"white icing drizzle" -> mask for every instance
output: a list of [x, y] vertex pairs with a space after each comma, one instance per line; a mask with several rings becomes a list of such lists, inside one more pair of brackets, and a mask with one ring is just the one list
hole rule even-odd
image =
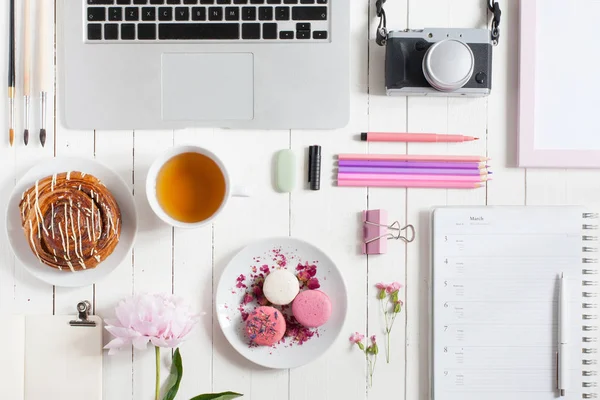
[[54, 219], [56, 216], [54, 210], [54, 203], [51, 203], [51, 225], [50, 227], [51, 231], [53, 240], [55, 238], [54, 223]]
[[54, 188], [56, 184], [57, 174], [53, 174], [51, 184], [51, 190], [53, 193], [54, 189]]
[[91, 219], [92, 233], [93, 235], [92, 240], [95, 240], [95, 236], [94, 217], [94, 204], [93, 195], [93, 191], [91, 191]]
[[77, 224], [79, 233], [80, 243], [80, 254], [82, 258], [84, 256], [82, 248], [82, 241], [83, 239], [81, 231], [80, 215], [81, 213], [79, 208], [78, 207]]
[[67, 261], [67, 264], [72, 272], [75, 272], [75, 270], [71, 262], [69, 261]]
[[42, 260], [37, 250], [33, 236], [33, 228], [31, 220], [29, 220], [30, 238], [31, 246], [35, 253], [39, 261], [42, 262]]
[[[54, 256], [53, 257], [55, 262], [58, 263], [58, 260], [56, 256], [56, 250], [54, 249], [53, 248], [53, 252]], [[62, 267], [59, 265], [57, 265], [58, 269], [61, 270], [62, 270]]]
[[24, 199], [25, 192], [22, 192], [22, 195], [21, 200], [25, 200]]
[[87, 269], [85, 263], [84, 263], [82, 258], [81, 260], [80, 258], [79, 263], [82, 267], [85, 271]]
[[88, 240], [92, 240], [91, 236], [90, 235], [90, 229], [89, 218], [86, 217], [86, 222], [87, 234]]
[[66, 250], [67, 252], [65, 245], [65, 241], [62, 229], [62, 225], [58, 224], [59, 228], [59, 230], [61, 237], [61, 242], [63, 247], [63, 251], [66, 256]]
[[94, 256], [94, 257], [97, 261], [98, 262], [102, 261], [101, 260], [101, 257], [98, 255]]
[[81, 178], [84, 178], [86, 175], [87, 174], [82, 172], [81, 174]]
[[70, 176], [71, 172], [69, 170], [66, 175], [66, 179], [67, 181], [70, 180]]
[[[36, 180], [35, 189], [36, 195], [35, 202], [34, 207], [35, 205], [36, 220], [39, 226], [41, 220], [41, 222], [42, 228], [45, 234], [48, 235], [48, 231], [43, 222], [43, 216], [41, 212], [41, 209], [39, 205], [39, 180]], [[38, 238], [41, 238], [41, 232], [38, 228]]]
[[64, 206], [65, 210], [64, 212], [65, 218], [65, 233], [64, 235], [66, 239], [66, 260], [70, 260], [70, 250], [69, 243], [68, 224], [68, 220], [67, 205], [66, 202]]
[[73, 233], [72, 237], [74, 244], [74, 248], [75, 254], [78, 259], [82, 258], [81, 257], [79, 254], [78, 249], [77, 237], [75, 229], [74, 219], [72, 211], [72, 208], [69, 210], [71, 218], [71, 228]]

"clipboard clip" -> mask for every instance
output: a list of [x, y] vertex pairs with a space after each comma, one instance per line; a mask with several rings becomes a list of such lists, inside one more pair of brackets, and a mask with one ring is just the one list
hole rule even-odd
[[77, 303], [77, 308], [78, 316], [76, 320], [71, 320], [69, 323], [70, 326], [79, 327], [96, 327], [96, 322], [88, 319], [90, 315], [91, 305], [89, 301], [85, 300]]

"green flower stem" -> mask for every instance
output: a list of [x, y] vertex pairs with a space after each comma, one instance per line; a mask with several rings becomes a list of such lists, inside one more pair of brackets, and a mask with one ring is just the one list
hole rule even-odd
[[386, 352], [386, 360], [389, 365], [390, 361], [390, 336], [391, 329], [387, 330], [385, 331], [387, 331], [386, 336], [387, 341]]
[[160, 347], [156, 346], [155, 345], [156, 371], [155, 394], [155, 400], [159, 400], [160, 394]]

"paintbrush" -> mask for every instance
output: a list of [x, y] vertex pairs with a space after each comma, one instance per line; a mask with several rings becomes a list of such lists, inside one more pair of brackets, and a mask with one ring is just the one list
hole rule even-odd
[[15, 101], [15, 0], [9, 0], [9, 39], [8, 70], [8, 90], [9, 122], [9, 142], [12, 147], [14, 140]]

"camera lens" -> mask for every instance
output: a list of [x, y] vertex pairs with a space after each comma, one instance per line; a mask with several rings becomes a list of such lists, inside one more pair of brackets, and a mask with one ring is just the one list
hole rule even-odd
[[440, 91], [447, 92], [454, 91], [463, 87], [472, 78], [474, 67], [474, 56], [472, 51], [468, 45], [460, 40], [450, 39], [438, 42], [431, 46], [427, 52], [423, 61], [423, 73], [429, 84], [434, 88]]

